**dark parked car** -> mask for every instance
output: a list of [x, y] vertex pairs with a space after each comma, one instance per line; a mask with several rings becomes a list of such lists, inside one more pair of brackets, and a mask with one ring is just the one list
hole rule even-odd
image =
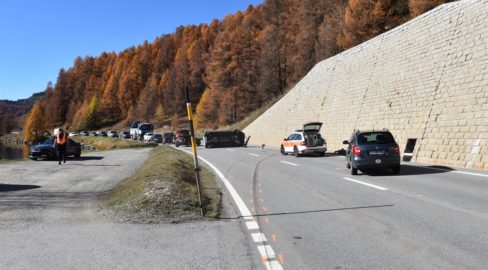
[[80, 133], [80, 136], [89, 136], [89, 133], [86, 131], [80, 131], [79, 135]]
[[89, 136], [98, 136], [97, 132], [94, 131], [90, 131], [92, 132], [89, 132]]
[[209, 131], [205, 132], [204, 137], [204, 145], [206, 148], [217, 147], [240, 147], [245, 145], [245, 134], [237, 129], [236, 130], [224, 131]]
[[158, 143], [162, 143], [163, 141], [163, 136], [160, 134], [153, 134], [150, 140], [150, 141]]
[[[57, 152], [54, 146], [54, 138], [50, 138], [39, 144], [32, 146], [29, 151], [29, 158], [35, 160], [39, 158], [52, 159], [57, 159]], [[80, 143], [78, 143], [68, 138], [68, 143], [66, 149], [66, 156], [73, 156], [77, 158], [81, 157], [81, 147]]]
[[379, 131], [360, 131], [358, 130], [354, 132], [349, 140], [342, 141], [349, 146], [346, 152], [346, 167], [351, 169], [351, 174], [356, 176], [358, 170], [384, 168], [391, 168], [394, 174], [400, 174], [400, 149], [393, 136], [387, 129]]
[[163, 144], [165, 144], [170, 143], [170, 144], [174, 143], [174, 140], [175, 134], [171, 132], [166, 132], [168, 133], [163, 133]]
[[119, 134], [119, 138], [124, 139], [128, 139], [132, 138], [130, 136], [130, 132], [128, 131], [121, 131]]
[[[191, 146], [191, 138], [189, 130], [179, 130], [175, 132], [176, 139], [175, 140], [175, 146], [178, 147], [179, 147], [180, 145]], [[201, 143], [201, 140], [197, 138], [195, 138], [195, 142], [198, 147]]]
[[102, 137], [107, 137], [107, 133], [104, 131], [97, 131], [97, 134]]

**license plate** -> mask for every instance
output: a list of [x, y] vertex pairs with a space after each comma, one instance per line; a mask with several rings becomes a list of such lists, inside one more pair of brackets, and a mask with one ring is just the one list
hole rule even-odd
[[372, 155], [384, 155], [385, 151], [370, 151], [369, 154]]

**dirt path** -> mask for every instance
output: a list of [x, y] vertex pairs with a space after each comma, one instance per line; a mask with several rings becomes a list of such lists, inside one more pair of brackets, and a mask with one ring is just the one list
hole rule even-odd
[[149, 225], [127, 224], [114, 221], [113, 217], [103, 214], [96, 197], [123, 179], [135, 172], [145, 160], [150, 149], [128, 149], [87, 154], [79, 160], [68, 160], [66, 164], [59, 165], [54, 161], [29, 161], [5, 164], [0, 164], [0, 269], [194, 269], [249, 269], [253, 266], [239, 220], [212, 222], [198, 222], [175, 225]]

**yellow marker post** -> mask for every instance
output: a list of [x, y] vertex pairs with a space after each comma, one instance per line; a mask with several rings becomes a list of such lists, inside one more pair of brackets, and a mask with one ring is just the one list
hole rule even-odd
[[203, 216], [203, 208], [201, 196], [201, 191], [199, 173], [199, 168], [197, 154], [196, 142], [195, 138], [193, 122], [192, 109], [189, 95], [189, 91], [187, 87], [185, 91], [185, 92], [188, 117], [190, 128], [190, 134], [192, 146], [193, 157], [194, 161], [195, 175], [196, 182], [198, 194], [199, 205], [202, 216]]

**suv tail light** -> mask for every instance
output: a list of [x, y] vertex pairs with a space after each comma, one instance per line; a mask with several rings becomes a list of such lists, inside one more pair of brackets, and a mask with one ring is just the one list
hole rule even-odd
[[361, 154], [361, 152], [358, 146], [353, 146], [352, 151], [355, 156], [360, 156]]
[[400, 149], [398, 144], [395, 144], [395, 145], [393, 149], [394, 153], [399, 154], [400, 153]]

